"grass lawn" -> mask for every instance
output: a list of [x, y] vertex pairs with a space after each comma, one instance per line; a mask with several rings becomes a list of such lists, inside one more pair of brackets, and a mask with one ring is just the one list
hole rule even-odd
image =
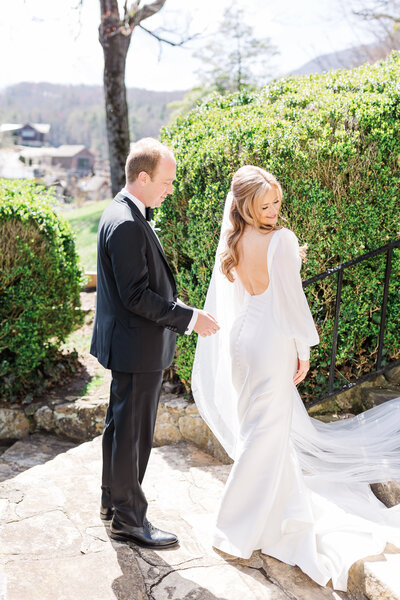
[[69, 221], [76, 236], [76, 246], [80, 259], [85, 271], [96, 271], [97, 239], [97, 230], [100, 217], [103, 211], [110, 201], [109, 199], [84, 206], [67, 211], [63, 211], [63, 216]]

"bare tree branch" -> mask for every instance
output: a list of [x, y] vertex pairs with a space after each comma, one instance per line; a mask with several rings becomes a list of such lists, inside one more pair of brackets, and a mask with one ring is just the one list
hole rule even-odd
[[81, 33], [82, 29], [82, 18], [83, 0], [77, 0], [77, 4], [76, 5], [72, 7], [72, 9], [77, 11], [78, 13], [78, 28], [74, 35], [74, 40], [76, 41], [79, 37]]
[[[102, 32], [103, 36], [109, 37], [113, 37], [119, 34], [126, 36], [130, 36], [137, 25], [159, 41], [175, 46], [180, 46], [194, 38], [195, 36], [184, 38], [179, 42], [174, 43], [170, 40], [165, 39], [141, 25], [141, 21], [154, 15], [164, 6], [166, 0], [159, 0], [146, 5], [139, 10], [140, 0], [135, 0], [128, 9], [128, 0], [125, 0], [123, 10], [123, 18], [121, 19], [119, 14], [116, 0], [101, 0], [102, 14], [102, 20], [105, 26]], [[106, 23], [108, 20], [108, 28]]]
[[124, 7], [124, 15], [123, 19], [129, 26], [129, 19], [134, 16], [137, 12], [140, 2], [140, 0], [135, 0], [131, 5], [129, 9], [128, 8], [128, 4], [127, 0], [125, 0]]
[[137, 26], [153, 37], [158, 41], [161, 43], [165, 43], [172, 46], [178, 47], [183, 45], [187, 43], [187, 42], [197, 38], [199, 34], [195, 34], [191, 36], [185, 37], [187, 38], [182, 38], [179, 42], [175, 42], [162, 37], [153, 31], [150, 30], [145, 27], [140, 23]]
[[362, 10], [358, 11], [353, 9], [353, 14], [361, 17], [366, 20], [380, 20], [384, 19], [389, 20], [394, 23], [400, 23], [400, 16], [396, 17], [393, 15], [382, 13], [377, 13], [370, 10]]
[[[126, 94], [125, 77], [126, 57], [130, 45], [132, 33], [135, 27], [140, 27], [159, 42], [161, 50], [163, 42], [172, 46], [181, 46], [197, 36], [183, 37], [176, 42], [142, 26], [140, 22], [154, 15], [162, 9], [167, 0], [159, 0], [147, 3], [141, 8], [141, 0], [124, 0], [119, 9], [118, 0], [99, 0], [100, 10], [99, 40], [104, 52], [104, 85], [107, 133], [111, 176], [113, 193], [116, 194], [123, 185], [125, 180], [124, 171], [125, 160], [129, 152], [130, 143], [128, 109]], [[174, 34], [178, 37], [176, 30]]]
[[400, 0], [374, 0], [367, 9], [363, 4], [363, 1], [359, 1], [357, 5], [351, 8], [352, 14], [364, 21], [372, 25], [368, 25], [369, 29], [374, 33], [377, 39], [377, 47], [390, 51], [394, 49], [398, 49], [400, 44], [399, 30], [400, 20]]
[[156, 0], [149, 4], [144, 5], [142, 8], [138, 9], [140, 3], [136, 1], [128, 20], [128, 24], [132, 27], [138, 26], [140, 22], [152, 16], [161, 10], [167, 0]]

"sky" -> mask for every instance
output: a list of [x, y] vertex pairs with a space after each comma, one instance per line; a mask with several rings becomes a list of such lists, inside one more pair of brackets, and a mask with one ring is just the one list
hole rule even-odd
[[[77, 0], [0, 0], [1, 15], [0, 28], [0, 54], [2, 58], [0, 72], [0, 89], [22, 81], [96, 85], [102, 85], [103, 61], [102, 49], [98, 40], [98, 28], [100, 17], [100, 0], [84, 0], [81, 9]], [[372, 33], [363, 25], [344, 12], [345, 0], [237, 0], [237, 4], [246, 10], [246, 23], [252, 26], [257, 37], [269, 37], [280, 53], [274, 60], [274, 75], [279, 76], [299, 67], [316, 56], [374, 40]], [[200, 34], [197, 39], [188, 43], [186, 48], [160, 47], [158, 42], [140, 29], [135, 30], [129, 50], [126, 71], [126, 86], [156, 90], [186, 90], [195, 86], [198, 81], [199, 60], [192, 56], [212, 35], [217, 29], [225, 8], [231, 4], [233, 0], [167, 0], [163, 9], [156, 15], [143, 22], [146, 27], [156, 31], [160, 28], [175, 29]]]

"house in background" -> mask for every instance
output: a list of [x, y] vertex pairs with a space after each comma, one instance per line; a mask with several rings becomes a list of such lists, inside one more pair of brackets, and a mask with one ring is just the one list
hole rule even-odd
[[17, 145], [30, 146], [38, 147], [39, 146], [44, 146], [48, 144], [48, 137], [50, 130], [50, 124], [44, 123], [27, 123], [23, 124], [9, 123], [0, 125], [0, 136], [2, 142], [10, 142]]
[[24, 165], [26, 164], [21, 161], [17, 152], [11, 149], [0, 149], [0, 178], [11, 179], [34, 179], [34, 171], [33, 167]]
[[50, 174], [48, 174], [40, 179], [40, 183], [45, 185], [48, 188], [52, 188], [54, 192], [55, 197], [60, 201], [64, 201], [68, 198], [69, 194], [69, 190], [67, 186], [67, 181]]
[[29, 166], [46, 166], [48, 171], [60, 170], [78, 178], [86, 176], [94, 171], [95, 156], [83, 145], [63, 145], [57, 148], [53, 147], [40, 147], [36, 148], [24, 147], [19, 152], [22, 162]]
[[95, 156], [83, 145], [64, 145], [53, 149], [51, 155], [51, 166], [59, 168], [67, 171], [71, 174], [81, 177], [86, 176], [94, 172]]
[[27, 166], [32, 166], [37, 167], [46, 165], [49, 166], [51, 165], [51, 158], [52, 154], [55, 149], [52, 147], [46, 146], [41, 147], [24, 147], [21, 149], [17, 150], [19, 157], [20, 161]]
[[6, 124], [0, 125], [0, 177], [11, 179], [32, 179], [39, 183], [53, 188], [56, 196], [59, 200], [69, 201], [73, 198], [89, 201], [96, 201], [111, 197], [110, 177], [108, 172], [97, 172], [96, 156], [82, 144], [76, 145], [62, 145], [57, 148], [50, 146], [47, 142], [47, 136], [50, 130], [50, 124], [34, 124], [28, 123], [24, 125], [18, 124]]
[[107, 199], [111, 199], [112, 196], [111, 191], [111, 185], [109, 177], [98, 175], [80, 181], [78, 188], [82, 195], [85, 200], [95, 202]]

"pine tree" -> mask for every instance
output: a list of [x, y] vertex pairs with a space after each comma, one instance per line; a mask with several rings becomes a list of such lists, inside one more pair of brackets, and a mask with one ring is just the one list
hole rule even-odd
[[267, 82], [272, 73], [272, 65], [271, 60], [278, 52], [275, 46], [271, 43], [270, 38], [259, 39], [255, 37], [252, 27], [246, 24], [244, 19], [245, 11], [234, 4], [224, 11], [223, 19], [216, 34], [212, 35], [212, 40], [195, 55], [203, 62], [203, 67], [199, 72], [203, 84], [222, 93], [233, 91], [239, 91], [245, 87], [261, 85]]

